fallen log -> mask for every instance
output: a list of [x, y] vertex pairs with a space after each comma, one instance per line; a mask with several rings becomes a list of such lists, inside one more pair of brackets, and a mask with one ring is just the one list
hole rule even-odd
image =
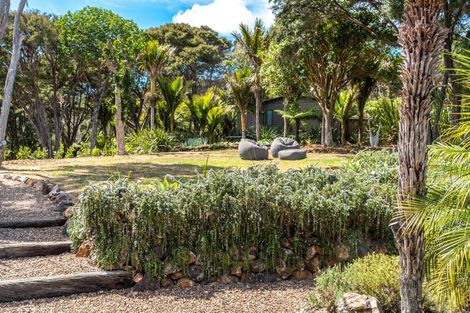
[[40, 219], [30, 220], [22, 220], [4, 221], [0, 221], [0, 228], [38, 228], [51, 227], [62, 226], [66, 223], [67, 219], [63, 217], [57, 217], [55, 218]]
[[0, 259], [10, 259], [26, 257], [44, 256], [51, 255], [56, 255], [61, 254], [66, 252], [70, 252], [71, 248], [71, 241], [59, 241], [55, 242], [26, 242], [20, 243], [6, 244], [0, 245]]
[[104, 290], [121, 289], [133, 286], [132, 276], [127, 271], [103, 271], [99, 272], [80, 273], [47, 277], [39, 277], [6, 281], [0, 282], [0, 302], [8, 302], [42, 298], [46, 298], [64, 296], [82, 293], [94, 292]]

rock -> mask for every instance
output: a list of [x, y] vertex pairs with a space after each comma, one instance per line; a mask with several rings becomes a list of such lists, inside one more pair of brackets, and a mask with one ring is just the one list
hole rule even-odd
[[266, 266], [262, 261], [258, 260], [253, 260], [251, 263], [251, 268], [252, 272], [256, 273], [260, 273], [265, 271], [266, 270]]
[[304, 271], [306, 266], [305, 261], [304, 263], [303, 259], [299, 258], [296, 263], [295, 265], [295, 269], [299, 271]]
[[62, 191], [60, 191], [57, 196], [56, 198], [56, 202], [60, 203], [61, 201], [70, 202], [71, 202], [71, 197], [66, 193]]
[[89, 243], [87, 242], [85, 243], [84, 243], [79, 247], [77, 252], [76, 253], [76, 257], [88, 257], [90, 255], [91, 251], [91, 247]]
[[241, 279], [242, 282], [247, 284], [251, 284], [256, 283], [256, 275], [250, 272], [246, 273], [243, 273]]
[[230, 274], [239, 278], [242, 276], [242, 272], [243, 273], [241, 264], [237, 264], [237, 265], [232, 266], [231, 272]]
[[291, 279], [296, 280], [311, 280], [315, 277], [314, 276], [310, 271], [303, 270], [305, 271], [294, 271], [291, 276]]
[[69, 219], [70, 218], [73, 216], [73, 209], [72, 207], [68, 207], [64, 212], [63, 214], [65, 218]]
[[133, 290], [138, 292], [158, 290], [160, 287], [158, 283], [150, 280], [147, 275], [148, 274], [141, 275], [143, 274], [136, 274], [138, 275], [134, 276], [134, 280], [136, 283], [133, 288]]
[[309, 271], [314, 273], [318, 272], [321, 268], [321, 261], [319, 257], [317, 256], [311, 259], [306, 262], [306, 267]]
[[174, 282], [171, 279], [167, 278], [163, 278], [161, 282], [161, 287], [164, 288], [172, 288], [174, 286]]
[[189, 288], [195, 286], [196, 283], [192, 280], [187, 278], [181, 278], [177, 281], [177, 285], [181, 288]]
[[358, 246], [356, 251], [358, 256], [362, 258], [363, 257], [367, 256], [369, 253], [369, 248], [367, 246], [363, 245], [360, 245]]
[[233, 284], [238, 283], [238, 278], [236, 276], [232, 276], [227, 274], [225, 274], [220, 277], [220, 279], [222, 284]]
[[290, 249], [292, 249], [292, 245], [291, 243], [288, 239], [285, 238], [282, 240], [282, 244], [283, 248]]
[[283, 259], [278, 259], [276, 263], [276, 273], [283, 279], [287, 279], [290, 275], [290, 273]]
[[248, 254], [249, 260], [255, 260], [257, 257], [257, 247], [251, 247], [249, 250]]
[[48, 195], [49, 198], [52, 198], [58, 196], [58, 194], [60, 191], [60, 189], [58, 185], [54, 185], [51, 189]]
[[349, 259], [349, 250], [347, 246], [343, 244], [339, 244], [336, 248], [337, 254], [337, 256], [340, 260], [345, 261]]
[[306, 260], [310, 260], [312, 259], [320, 253], [320, 248], [318, 246], [314, 245], [310, 247], [309, 247], [306, 252], [305, 257]]
[[184, 277], [185, 276], [183, 272], [181, 271], [177, 271], [177, 272], [170, 274], [170, 278], [175, 281], [180, 279]]
[[188, 269], [188, 274], [191, 279], [197, 282], [201, 282], [204, 278], [204, 271], [202, 267], [198, 265], [190, 265]]
[[51, 189], [49, 185], [44, 181], [40, 180], [33, 183], [33, 189], [34, 189], [41, 192], [43, 195], [47, 195], [50, 191]]
[[258, 273], [256, 276], [256, 280], [260, 282], [275, 282], [279, 280], [279, 278], [277, 274], [273, 273]]
[[356, 293], [348, 292], [341, 297], [337, 302], [338, 312], [343, 313], [382, 313], [382, 310], [378, 301], [376, 298], [370, 296], [362, 295]]
[[176, 267], [173, 263], [169, 262], [167, 263], [165, 263], [163, 269], [163, 273], [166, 277], [167, 276], [174, 273], [178, 271]]
[[134, 275], [133, 280], [135, 283], [139, 283], [144, 277], [145, 276], [141, 273], [136, 273], [138, 274]]
[[71, 201], [63, 200], [59, 202], [55, 210], [57, 212], [59, 212], [64, 213], [66, 209], [74, 205], [73, 204]]
[[189, 254], [188, 261], [188, 265], [194, 264], [196, 262], [197, 258], [197, 257], [194, 253], [190, 251]]
[[222, 284], [221, 279], [219, 278], [214, 278], [210, 280], [207, 284], [209, 286], [214, 286]]
[[33, 187], [36, 181], [30, 178], [25, 177], [20, 180], [20, 181], [25, 184], [31, 187]]

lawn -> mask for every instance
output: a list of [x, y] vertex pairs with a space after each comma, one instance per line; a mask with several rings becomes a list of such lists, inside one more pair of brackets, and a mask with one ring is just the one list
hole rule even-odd
[[153, 155], [136, 155], [109, 157], [87, 157], [71, 159], [37, 160], [23, 160], [4, 162], [0, 174], [15, 174], [46, 179], [59, 184], [75, 196], [89, 183], [107, 180], [111, 177], [128, 176], [133, 180], [138, 180], [150, 183], [163, 178], [167, 173], [179, 178], [191, 176], [203, 171], [207, 164], [207, 169], [245, 168], [257, 164], [278, 164], [280, 169], [301, 168], [311, 165], [325, 167], [337, 167], [350, 156], [346, 154], [324, 153], [309, 153], [308, 158], [300, 161], [282, 161], [278, 160], [258, 161], [248, 161], [240, 160], [236, 150], [227, 149], [211, 151], [161, 153]]

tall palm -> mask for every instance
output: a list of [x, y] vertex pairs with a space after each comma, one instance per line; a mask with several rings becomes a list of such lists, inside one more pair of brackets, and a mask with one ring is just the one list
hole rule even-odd
[[[442, 10], [442, 0], [413, 0], [406, 1], [403, 19], [399, 34], [399, 41], [404, 58], [401, 76], [403, 86], [402, 91], [402, 104], [400, 108], [400, 115], [398, 151], [399, 160], [398, 211], [400, 214], [415, 196], [422, 196], [426, 195], [427, 159], [427, 139], [428, 123], [431, 99], [431, 94], [438, 77], [438, 66], [447, 31], [439, 25], [440, 14]], [[424, 275], [424, 231], [421, 227], [410, 233], [404, 231], [409, 221], [405, 218], [400, 218], [392, 227], [400, 257], [401, 276], [400, 280], [401, 312], [405, 313], [422, 312], [422, 287]]]
[[249, 68], [241, 68], [232, 75], [226, 77], [227, 88], [228, 94], [228, 101], [236, 106], [240, 114], [240, 121], [242, 133], [242, 139], [246, 139], [246, 115], [253, 96], [251, 91], [253, 84], [253, 79], [252, 70]]
[[161, 90], [165, 104], [165, 108], [167, 116], [169, 123], [168, 131], [174, 131], [175, 119], [175, 112], [179, 105], [183, 102], [186, 95], [187, 87], [184, 80], [182, 76], [177, 76], [174, 80], [164, 77], [158, 77], [157, 80]]
[[255, 97], [256, 106], [255, 119], [256, 139], [259, 140], [260, 136], [260, 114], [262, 101], [261, 96], [261, 80], [262, 52], [267, 49], [269, 43], [267, 31], [266, 31], [262, 21], [260, 19], [256, 19], [253, 30], [250, 30], [248, 26], [242, 23], [239, 27], [239, 32], [232, 33], [236, 42], [243, 50], [250, 61], [254, 71], [254, 82], [253, 89]]
[[[430, 157], [430, 166], [433, 171], [434, 180], [428, 193], [427, 197], [415, 200], [407, 210], [406, 213], [409, 220], [408, 230], [412, 232], [416, 229], [424, 228], [426, 243], [426, 259], [428, 278], [428, 282], [434, 295], [440, 303], [446, 303], [451, 312], [470, 309], [470, 244], [470, 94], [462, 95], [463, 102], [461, 106], [460, 123], [443, 135], [441, 142], [431, 148]], [[460, 64], [460, 69], [456, 69], [463, 87], [461, 90], [470, 90], [470, 51], [466, 51], [461, 55], [455, 54], [455, 62]]]
[[146, 99], [150, 106], [151, 115], [150, 120], [151, 129], [155, 129], [155, 116], [158, 116], [158, 112], [156, 112], [157, 104], [157, 93], [156, 91], [157, 79], [161, 74], [167, 64], [172, 53], [172, 48], [168, 45], [161, 45], [158, 40], [149, 40], [143, 48], [139, 56], [140, 68], [148, 73], [150, 82], [150, 90], [146, 97]]

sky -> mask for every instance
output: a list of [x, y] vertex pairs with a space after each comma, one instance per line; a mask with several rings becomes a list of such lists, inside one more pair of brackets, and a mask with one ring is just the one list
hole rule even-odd
[[[75, 11], [87, 6], [95, 6], [111, 10], [120, 15], [137, 23], [142, 29], [146, 29], [150, 27], [155, 27], [165, 23], [174, 22], [187, 23], [194, 26], [206, 25], [223, 35], [227, 35], [236, 30], [241, 22], [253, 26], [255, 18], [260, 17], [268, 27], [273, 23], [274, 17], [270, 9], [269, 0], [81, 0], [28, 0], [28, 9], [36, 9], [43, 12], [52, 13], [58, 15], [62, 15], [69, 11]], [[11, 0], [11, 9], [15, 11], [20, 0]]]

